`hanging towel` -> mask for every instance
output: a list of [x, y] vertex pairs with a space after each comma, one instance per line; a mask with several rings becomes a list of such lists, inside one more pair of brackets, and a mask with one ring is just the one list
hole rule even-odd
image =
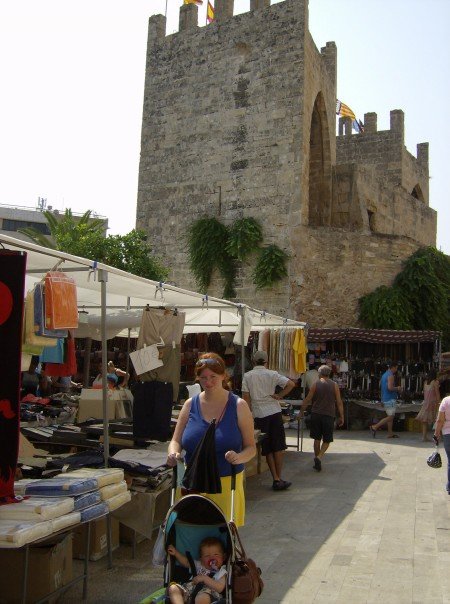
[[47, 346], [56, 346], [57, 343], [57, 339], [38, 335], [35, 330], [34, 313], [34, 291], [29, 291], [26, 296], [25, 313], [25, 337], [24, 339], [26, 344], [33, 346], [38, 346], [42, 347]]
[[42, 282], [35, 285], [34, 292], [34, 310], [35, 332], [39, 335], [57, 338], [65, 338], [68, 334], [67, 329], [53, 330], [46, 328], [45, 323], [45, 288]]
[[76, 285], [74, 280], [63, 273], [58, 271], [49, 271], [45, 277], [45, 327], [49, 329], [73, 329], [78, 327], [78, 319], [77, 298]]

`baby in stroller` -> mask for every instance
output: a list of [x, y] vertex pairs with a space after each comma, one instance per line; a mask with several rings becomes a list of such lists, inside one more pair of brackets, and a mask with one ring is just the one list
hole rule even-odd
[[[226, 584], [227, 569], [225, 563], [226, 556], [224, 546], [221, 540], [215, 537], [206, 537], [201, 542], [199, 547], [200, 555], [200, 560], [194, 560], [195, 569], [197, 574], [188, 582], [181, 585], [177, 583], [170, 584], [168, 591], [169, 599], [172, 604], [183, 604], [187, 602], [192, 602], [196, 604], [209, 604], [221, 598], [220, 594], [224, 591]], [[174, 556], [181, 565], [187, 568], [192, 568], [188, 557], [180, 553], [173, 545], [169, 545], [167, 549], [168, 553]]]

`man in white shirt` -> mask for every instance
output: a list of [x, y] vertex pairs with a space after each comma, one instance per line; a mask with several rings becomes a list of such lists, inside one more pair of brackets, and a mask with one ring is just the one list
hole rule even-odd
[[[265, 351], [257, 351], [254, 355], [253, 360], [255, 365], [252, 371], [244, 373], [242, 384], [242, 397], [250, 405], [255, 421], [255, 427], [266, 435], [262, 442], [262, 454], [265, 456], [273, 478], [272, 489], [278, 491], [287, 489], [292, 483], [281, 479], [284, 452], [287, 448], [282, 417], [281, 407], [278, 401], [283, 399], [296, 385], [293, 381], [275, 371], [267, 369], [268, 356]], [[283, 388], [279, 393], [275, 394], [276, 386]]]

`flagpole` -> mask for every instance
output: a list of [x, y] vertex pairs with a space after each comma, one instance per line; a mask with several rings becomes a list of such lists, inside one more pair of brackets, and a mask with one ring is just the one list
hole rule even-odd
[[165, 5], [165, 17], [167, 20], [167, 14], [168, 0], [166, 0]]

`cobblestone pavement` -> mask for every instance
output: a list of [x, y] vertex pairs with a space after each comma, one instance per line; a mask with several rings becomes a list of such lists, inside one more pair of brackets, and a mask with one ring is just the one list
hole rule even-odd
[[[403, 432], [398, 439], [389, 439], [381, 432], [375, 440], [366, 432], [337, 431], [335, 439], [324, 459], [321, 473], [313, 469], [312, 441], [306, 436], [302, 453], [290, 448], [286, 454], [284, 478], [293, 481], [289, 491], [273, 492], [269, 472], [247, 479], [247, 522], [240, 532], [249, 556], [254, 558], [263, 571], [265, 590], [257, 602], [261, 604], [371, 603], [396, 604], [450, 603], [450, 498], [445, 491], [446, 467], [431, 470], [425, 461], [432, 448], [431, 443], [422, 443], [420, 434]], [[88, 601], [100, 603], [135, 603], [162, 585], [161, 569], [151, 567], [151, 542], [145, 541], [137, 546], [137, 556], [133, 560], [130, 547], [123, 545], [113, 555], [114, 567], [107, 571], [105, 558], [92, 564]], [[75, 586], [60, 600], [69, 604], [81, 601], [81, 586]], [[289, 435], [289, 442], [294, 444], [294, 437]]]

